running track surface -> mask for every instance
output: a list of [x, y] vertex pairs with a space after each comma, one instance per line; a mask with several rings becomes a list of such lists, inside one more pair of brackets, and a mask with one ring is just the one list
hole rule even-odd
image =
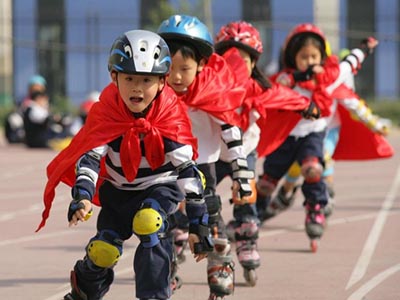
[[[302, 196], [298, 192], [296, 202], [291, 209], [264, 224], [261, 229], [258, 246], [262, 261], [261, 267], [257, 269], [258, 281], [255, 287], [246, 286], [240, 265], [236, 262], [236, 288], [234, 294], [225, 299], [279, 300], [284, 299], [311, 300], [315, 299], [324, 300], [395, 300], [400, 298], [400, 165], [399, 153], [389, 159], [359, 162], [336, 162], [336, 206], [317, 253], [311, 253], [303, 225], [305, 215], [302, 206]], [[83, 256], [86, 243], [95, 232], [95, 217], [98, 212], [88, 222], [72, 228], [68, 227], [66, 217], [67, 209], [70, 199], [70, 190], [63, 184], [58, 189], [47, 226], [38, 233], [33, 233], [41, 218], [43, 188], [46, 182], [45, 167], [57, 152], [50, 150], [30, 150], [21, 145], [8, 145], [0, 139], [0, 232], [0, 299], [25, 300], [58, 300], [69, 290], [69, 273], [76, 260]], [[186, 262], [180, 265], [179, 273], [185, 284], [173, 295], [172, 299], [187, 300], [208, 299], [208, 289], [206, 281], [206, 262], [195, 263], [188, 252]], [[105, 300], [122, 300], [135, 299], [132, 265], [133, 253], [139, 241], [134, 237], [125, 243], [124, 254], [115, 269], [116, 278]], [[218, 188], [223, 199], [223, 214], [227, 222], [232, 217], [232, 208], [229, 202], [230, 181], [225, 179]], [[400, 150], [400, 131], [394, 130], [388, 139], [396, 150]]]

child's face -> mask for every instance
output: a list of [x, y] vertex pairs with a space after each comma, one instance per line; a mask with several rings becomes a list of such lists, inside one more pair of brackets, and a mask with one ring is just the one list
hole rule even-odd
[[35, 100], [35, 101], [38, 105], [47, 109], [49, 106], [49, 99], [47, 95], [40, 95], [42, 96], [38, 96]]
[[306, 71], [309, 66], [314, 65], [320, 65], [321, 63], [322, 58], [321, 53], [319, 48], [314, 45], [310, 44], [307, 44], [301, 48], [297, 53], [295, 57], [295, 61], [297, 69], [300, 71]]
[[181, 52], [179, 49], [172, 58], [172, 62], [171, 69], [170, 73], [167, 79], [168, 84], [173, 88], [175, 92], [180, 93], [184, 93], [187, 89], [193, 82], [198, 72], [201, 72], [205, 63], [202, 59], [199, 64], [192, 58], [187, 57], [187, 58], [183, 57]]
[[243, 59], [246, 65], [248, 71], [248, 75], [250, 78], [253, 69], [255, 65], [255, 62], [251, 60], [251, 57], [248, 52], [245, 51], [241, 49], [238, 49], [240, 55]]
[[111, 75], [113, 81], [117, 86], [122, 99], [130, 111], [135, 113], [139, 113], [145, 110], [149, 104], [153, 101], [159, 91], [161, 91], [165, 83], [164, 79], [159, 76], [149, 75], [135, 75], [120, 73], [113, 72]]

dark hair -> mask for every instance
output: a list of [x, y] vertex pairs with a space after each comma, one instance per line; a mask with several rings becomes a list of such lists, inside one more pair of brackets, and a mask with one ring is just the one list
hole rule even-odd
[[173, 56], [179, 51], [181, 51], [182, 56], [185, 58], [190, 58], [194, 59], [197, 63], [200, 63], [201, 59], [204, 58], [200, 53], [196, 47], [188, 42], [182, 43], [182, 41], [180, 40], [167, 40], [167, 42], [171, 55], [172, 56]]
[[48, 95], [44, 92], [40, 91], [35, 91], [30, 94], [30, 98], [33, 100], [35, 100], [39, 97]]
[[[251, 62], [255, 62], [255, 66], [253, 68], [250, 76], [259, 83], [262, 88], [265, 89], [271, 88], [272, 84], [268, 78], [261, 70], [257, 65], [257, 57], [256, 57], [251, 53], [243, 47], [239, 47], [235, 46], [236, 47], [242, 49], [242, 50], [247, 52], [250, 56]], [[216, 50], [216, 54], [222, 55], [227, 51], [234, 46], [225, 46], [227, 47], [222, 47]]]
[[326, 57], [325, 49], [325, 45], [321, 42], [321, 38], [313, 33], [303, 33], [297, 35], [291, 39], [286, 47], [285, 56], [284, 58], [285, 66], [290, 68], [297, 69], [295, 58], [297, 54], [304, 46], [309, 45], [313, 45], [318, 48], [321, 54], [322, 61], [324, 61]]

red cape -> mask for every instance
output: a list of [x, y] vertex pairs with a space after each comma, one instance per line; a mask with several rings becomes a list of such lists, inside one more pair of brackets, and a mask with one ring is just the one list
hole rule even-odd
[[204, 68], [196, 77], [193, 83], [188, 87], [188, 91], [180, 97], [188, 107], [196, 108], [204, 111], [228, 124], [240, 126], [240, 117], [236, 110], [240, 107], [245, 95], [245, 89], [238, 84], [233, 70], [222, 56], [216, 54], [212, 54]]
[[301, 117], [299, 113], [308, 107], [310, 103], [309, 99], [290, 89], [273, 83], [271, 88], [262, 88], [256, 80], [248, 76], [248, 71], [244, 61], [236, 48], [232, 48], [223, 54], [226, 61], [235, 72], [236, 79], [241, 86], [245, 88], [246, 94], [242, 104], [240, 117], [241, 119], [240, 126], [245, 132], [249, 126], [249, 113], [253, 108], [261, 115], [257, 123], [261, 131], [261, 136], [257, 151], [263, 155], [271, 152], [279, 146], [286, 138], [292, 129], [297, 123]]
[[359, 99], [359, 96], [350, 89], [344, 85], [340, 85], [333, 93], [333, 97], [339, 101], [338, 110], [341, 122], [341, 126], [339, 140], [333, 156], [334, 160], [364, 160], [386, 158], [390, 157], [394, 155], [394, 149], [384, 137], [374, 132], [361, 122], [354, 119], [349, 112], [340, 102], [344, 99], [355, 98]]
[[259, 143], [257, 149], [259, 157], [267, 155], [272, 152], [281, 145], [288, 136], [291, 131], [296, 125], [301, 118], [300, 112], [306, 109], [310, 104], [310, 99], [290, 89], [275, 83], [270, 89], [268, 89], [259, 95], [259, 98], [263, 103], [262, 107], [266, 110], [266, 117], [261, 117], [257, 122], [257, 123], [261, 130]]
[[[197, 156], [197, 140], [192, 136], [190, 124], [185, 109], [178, 100], [173, 90], [166, 86], [160, 96], [155, 99], [148, 113], [145, 118], [135, 119], [124, 103], [120, 96], [117, 88], [113, 83], [103, 90], [99, 101], [92, 108], [84, 126], [73, 139], [68, 147], [58, 154], [50, 163], [47, 168], [48, 181], [44, 193], [44, 210], [42, 214], [42, 220], [36, 231], [40, 230], [44, 226], [49, 215], [56, 188], [61, 181], [70, 186], [75, 183], [75, 165], [80, 156], [94, 148], [105, 144], [123, 135], [120, 156], [123, 170], [128, 180], [132, 181], [136, 176], [141, 157], [140, 142], [139, 135], [144, 134], [144, 141], [146, 157], [152, 169], [159, 167], [164, 163], [164, 146], [162, 138], [165, 137], [177, 142], [192, 145], [194, 152], [194, 160]], [[107, 176], [102, 159], [100, 177]], [[93, 202], [98, 204], [97, 199]]]

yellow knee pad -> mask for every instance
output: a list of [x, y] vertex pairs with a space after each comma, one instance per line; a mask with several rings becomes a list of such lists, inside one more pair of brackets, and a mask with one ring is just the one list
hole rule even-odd
[[160, 240], [160, 237], [165, 230], [164, 221], [166, 218], [166, 213], [162, 209], [160, 205], [156, 200], [152, 199], [146, 199], [143, 203], [141, 208], [137, 212], [133, 218], [132, 227], [133, 232], [140, 238], [142, 246], [146, 248], [151, 248], [158, 244]]
[[152, 208], [143, 208], [138, 211], [135, 215], [133, 221], [133, 230], [136, 234], [141, 235], [149, 235], [159, 231], [162, 227], [163, 223], [163, 219], [160, 213], [156, 210]]
[[100, 267], [107, 268], [114, 266], [118, 261], [120, 257], [121, 253], [119, 249], [115, 246], [105, 241], [101, 240], [92, 240], [87, 247], [87, 254], [89, 258], [95, 265]]
[[301, 173], [301, 169], [300, 165], [296, 162], [294, 162], [289, 169], [287, 173], [288, 173], [288, 177], [289, 176], [292, 178], [296, 178], [300, 177]]

